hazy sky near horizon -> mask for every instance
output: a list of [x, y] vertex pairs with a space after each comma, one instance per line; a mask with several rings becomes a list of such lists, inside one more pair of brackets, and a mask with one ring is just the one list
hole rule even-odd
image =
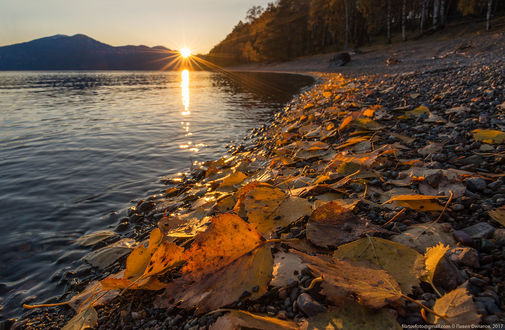
[[81, 33], [114, 46], [129, 45], [165, 46], [172, 49], [178, 49], [187, 46], [196, 53], [207, 53], [210, 48], [225, 38], [240, 19], [244, 19], [247, 10], [254, 5], [265, 5], [274, 0], [0, 0], [0, 46], [27, 41], [57, 34], [71, 35]]

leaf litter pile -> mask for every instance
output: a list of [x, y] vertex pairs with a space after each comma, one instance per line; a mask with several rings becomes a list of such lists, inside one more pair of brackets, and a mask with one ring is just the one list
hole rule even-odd
[[[251, 149], [236, 149], [231, 156], [204, 163], [194, 169], [191, 177], [169, 179], [170, 186], [162, 196], [156, 196], [131, 209], [130, 219], [144, 217], [149, 232], [142, 242], [126, 238], [92, 252], [85, 258], [91, 265], [107, 271], [101, 280], [94, 281], [68, 301], [53, 304], [24, 306], [30, 308], [67, 305], [76, 312], [65, 325], [66, 329], [104, 328], [191, 329], [400, 329], [402, 324], [464, 325], [497, 324], [504, 321], [505, 217], [505, 191], [490, 204], [474, 203], [502, 185], [502, 172], [486, 170], [484, 165], [503, 167], [505, 156], [505, 132], [484, 126], [466, 132], [467, 142], [452, 136], [454, 129], [472, 110], [464, 106], [432, 107], [417, 100], [419, 92], [398, 100], [393, 86], [378, 86], [365, 79], [345, 79], [339, 75], [323, 75], [320, 82], [289, 105]], [[80, 239], [85, 245], [94, 245], [108, 235], [101, 233]], [[469, 155], [460, 143], [473, 143], [477, 150]], [[388, 105], [383, 100], [385, 94], [393, 98]], [[24, 327], [36, 326], [25, 322]]]

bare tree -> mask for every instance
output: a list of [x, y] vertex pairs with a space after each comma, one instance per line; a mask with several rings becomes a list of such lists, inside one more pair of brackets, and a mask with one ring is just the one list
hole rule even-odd
[[350, 29], [350, 16], [349, 18], [350, 12], [349, 7], [348, 0], [344, 0], [345, 20], [345, 38], [344, 47], [347, 49], [349, 45]]
[[493, 0], [488, 0], [488, 5], [486, 19], [486, 30], [489, 31], [491, 27], [492, 12]]
[[446, 0], [441, 0], [440, 3], [440, 14], [439, 12], [440, 18], [440, 26], [442, 29], [445, 25], [445, 14]]
[[434, 30], [438, 30], [439, 26], [439, 22], [440, 4], [440, 0], [434, 0], [433, 9], [433, 28]]
[[387, 34], [387, 43], [391, 43], [391, 0], [387, 0], [387, 23], [386, 21], [387, 28], [386, 26]]
[[407, 40], [406, 31], [406, 0], [403, 0], [402, 3], [402, 40], [405, 41]]
[[424, 30], [425, 21], [426, 17], [426, 4], [427, 0], [421, 0], [421, 9], [420, 26], [420, 33], [423, 34]]

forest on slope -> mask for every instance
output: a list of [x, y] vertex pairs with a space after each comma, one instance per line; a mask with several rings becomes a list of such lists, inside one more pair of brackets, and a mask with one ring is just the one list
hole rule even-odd
[[493, 16], [502, 14], [505, 10], [505, 2], [497, 0], [329, 0], [278, 0], [274, 3], [270, 2], [266, 7], [254, 6], [247, 11], [245, 21], [239, 21], [230, 34], [210, 51], [208, 57], [212, 62], [221, 65], [228, 65], [252, 63], [263, 63], [285, 61], [301, 56], [356, 47], [372, 42], [379, 37], [384, 38], [390, 44], [393, 33], [401, 34], [402, 39], [406, 41], [409, 34], [417, 37], [443, 29], [446, 24], [466, 17], [485, 21], [487, 31], [491, 29]]

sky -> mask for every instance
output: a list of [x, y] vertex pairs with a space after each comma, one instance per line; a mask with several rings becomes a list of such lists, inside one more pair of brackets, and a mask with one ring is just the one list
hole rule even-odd
[[0, 46], [28, 41], [57, 34], [73, 35], [79, 33], [85, 34], [97, 40], [114, 46], [129, 45], [163, 46], [173, 49], [188, 47], [195, 53], [206, 53], [229, 33], [240, 19], [244, 19], [247, 10], [254, 5], [265, 5], [273, 0], [0, 0]]

